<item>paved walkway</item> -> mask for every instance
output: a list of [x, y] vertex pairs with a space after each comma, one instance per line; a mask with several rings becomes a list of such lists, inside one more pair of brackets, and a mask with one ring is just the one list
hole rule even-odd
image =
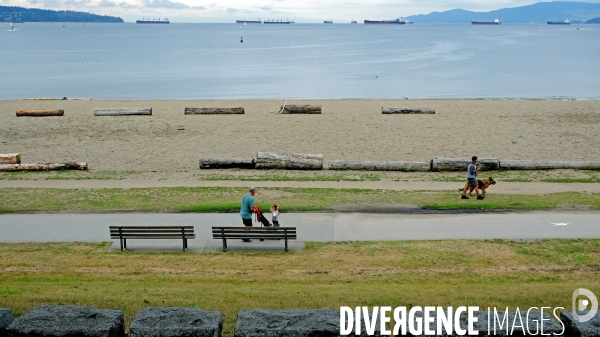
[[[434, 214], [376, 214], [354, 213], [286, 213], [281, 215], [282, 226], [294, 226], [298, 228], [298, 241], [291, 246], [292, 250], [301, 250], [304, 242], [403, 240], [486, 239], [598, 238], [600, 238], [600, 212], [531, 212], [527, 213]], [[222, 242], [212, 239], [211, 226], [241, 226], [241, 221], [238, 214], [205, 214], [10, 214], [0, 215], [0, 242], [94, 242], [109, 241], [108, 225], [194, 225], [198, 237], [190, 242], [190, 251], [220, 251]], [[132, 250], [181, 250], [180, 240], [131, 240], [127, 246]], [[284, 242], [256, 242], [249, 244], [231, 241], [231, 250], [281, 250]], [[112, 248], [119, 248], [116, 241]]]
[[[7, 188], [91, 188], [95, 189], [104, 188], [128, 188], [169, 187], [240, 187], [247, 188], [251, 186], [259, 187], [322, 188], [378, 189], [402, 191], [454, 191], [458, 194], [458, 189], [464, 187], [464, 182], [458, 182], [372, 181], [355, 182], [343, 181], [339, 182], [325, 181], [259, 181], [255, 182], [249, 181], [202, 181], [195, 178], [194, 179], [150, 181], [146, 180], [26, 180], [8, 180], [0, 181], [0, 187]], [[556, 183], [534, 182], [523, 183], [519, 182], [500, 182], [489, 188], [489, 194], [511, 194], [536, 195], [565, 192], [579, 192], [600, 193], [600, 184], [594, 183]]]

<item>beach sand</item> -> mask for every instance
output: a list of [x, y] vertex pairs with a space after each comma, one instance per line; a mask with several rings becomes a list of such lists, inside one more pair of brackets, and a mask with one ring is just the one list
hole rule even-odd
[[[202, 157], [255, 157], [258, 151], [308, 153], [323, 153], [326, 161], [339, 159], [413, 161], [429, 162], [434, 157], [470, 157], [475, 154], [481, 158], [559, 160], [600, 160], [600, 101], [536, 101], [438, 100], [423, 101], [409, 100], [314, 100], [288, 101], [288, 104], [318, 104], [323, 106], [323, 115], [282, 115], [276, 113], [283, 102], [270, 100], [196, 101], [163, 100], [157, 101], [56, 101], [10, 100], [0, 102], [0, 153], [21, 153], [23, 163], [86, 161], [92, 170], [178, 171], [198, 169], [198, 160]], [[97, 117], [93, 115], [94, 107], [153, 107], [153, 116]], [[245, 107], [246, 115], [184, 115], [184, 107], [239, 107]], [[437, 109], [435, 115], [381, 115], [381, 106]], [[65, 109], [65, 117], [15, 117], [16, 109]]]

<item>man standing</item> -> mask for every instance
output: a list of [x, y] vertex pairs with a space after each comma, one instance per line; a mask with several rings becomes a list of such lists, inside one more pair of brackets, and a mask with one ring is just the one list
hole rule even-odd
[[469, 186], [474, 186], [475, 191], [477, 195], [477, 200], [482, 200], [486, 197], [480, 195], [477, 178], [477, 172], [481, 171], [477, 166], [478, 159], [477, 156], [472, 156], [472, 162], [468, 165], [467, 172], [467, 183], [463, 189], [461, 199], [470, 199], [466, 195], [467, 190]]
[[[240, 215], [242, 219], [244, 226], [248, 227], [252, 227], [252, 214], [254, 206], [254, 198], [253, 198], [256, 193], [256, 187], [251, 187], [248, 193], [244, 195], [241, 204]], [[244, 239], [243, 242], [252, 242], [248, 239]]]

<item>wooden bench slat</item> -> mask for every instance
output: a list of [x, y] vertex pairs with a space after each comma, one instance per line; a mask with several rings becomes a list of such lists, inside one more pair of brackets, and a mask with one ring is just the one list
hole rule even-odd
[[[130, 234], [123, 234], [122, 236], [123, 238], [140, 237], [151, 237], [149, 236], [155, 237], [176, 238], [191, 237], [195, 237], [195, 234], [182, 235], [180, 234], [166, 234], [146, 233], [148, 234], [140, 233], [134, 233]], [[121, 235], [117, 234], [111, 234], [111, 236], [119, 237]]]
[[[124, 236], [121, 238], [126, 239], [177, 239], [179, 240], [184, 238], [187, 239], [193, 239], [197, 236], [188, 236], [184, 237], [180, 236], [155, 236], [149, 235], [147, 236], [134, 235], [130, 236]], [[122, 237], [118, 236], [111, 236], [111, 239], [119, 239]]]
[[[274, 236], [270, 236], [250, 235], [236, 235], [232, 236], [227, 236], [224, 238], [228, 239], [236, 240], [237, 239], [241, 240], [248, 239], [260, 239], [271, 240], [284, 239], [286, 238], [284, 235]], [[288, 235], [287, 237], [288, 240], [296, 240], [296, 238], [297, 237]], [[216, 236], [212, 238], [215, 239], [224, 239], [220, 236]]]
[[255, 231], [259, 230], [274, 231], [285, 231], [283, 230], [291, 231], [295, 231], [297, 227], [212, 227], [213, 232], [214, 231], [219, 231], [224, 230], [225, 232], [233, 230], [239, 230], [243, 229], [244, 230]]
[[193, 234], [195, 232], [192, 230], [162, 230], [128, 230], [124, 229], [120, 231], [118, 230], [112, 230], [109, 232], [118, 234], [119, 233], [127, 234], [134, 233], [157, 233], [174, 234], [189, 233]]
[[109, 226], [110, 229], [116, 229], [118, 230], [119, 228], [126, 229], [179, 229], [183, 228], [188, 229], [194, 229], [194, 226]]
[[217, 232], [222, 233], [220, 232], [229, 233], [234, 233], [243, 231], [248, 232], [263, 232], [268, 233], [289, 232], [296, 232], [296, 230], [274, 230], [266, 228], [266, 229], [262, 228], [252, 229], [246, 229], [242, 227], [240, 227], [236, 229], [223, 230], [223, 231], [219, 229], [213, 229], [212, 232], [215, 233]]

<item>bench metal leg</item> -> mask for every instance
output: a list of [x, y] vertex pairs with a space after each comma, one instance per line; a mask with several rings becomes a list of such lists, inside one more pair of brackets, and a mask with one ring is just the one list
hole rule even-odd
[[285, 245], [285, 252], [288, 252], [288, 242], [287, 233], [287, 229], [284, 229]]
[[127, 250], [126, 241], [125, 237], [123, 240], [124, 251], [125, 250]]
[[185, 236], [185, 229], [182, 225], [181, 230], [181, 232], [183, 244], [183, 252], [186, 252], [187, 250], [187, 240]]
[[121, 251], [124, 251], [124, 247], [122, 231], [122, 227], [119, 227], [119, 233], [120, 245]]
[[227, 252], [227, 245], [226, 238], [224, 233], [224, 229], [222, 228], [221, 227], [221, 232], [223, 244], [223, 252]]

